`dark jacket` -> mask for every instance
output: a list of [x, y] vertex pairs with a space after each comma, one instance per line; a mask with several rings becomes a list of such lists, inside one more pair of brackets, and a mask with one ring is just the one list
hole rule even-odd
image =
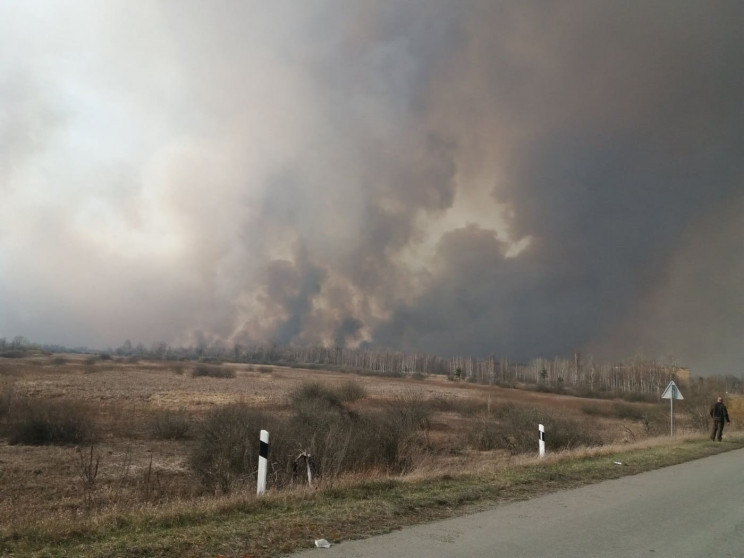
[[716, 421], [723, 421], [730, 422], [729, 417], [726, 406], [721, 402], [716, 402], [711, 408], [710, 412], [710, 416]]

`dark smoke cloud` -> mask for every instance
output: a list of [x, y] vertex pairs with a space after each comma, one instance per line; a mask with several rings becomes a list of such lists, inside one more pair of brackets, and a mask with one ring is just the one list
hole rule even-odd
[[125, 339], [170, 343], [221, 342], [360, 345], [446, 354], [494, 355], [520, 359], [584, 351], [611, 359], [637, 354], [674, 360], [703, 372], [740, 373], [744, 267], [741, 224], [744, 169], [744, 78], [741, 4], [573, 2], [559, 4], [425, 1], [399, 2], [202, 2], [104, 3], [81, 1], [62, 3], [30, 2], [0, 7], [0, 275], [0, 334], [68, 344], [118, 345]]

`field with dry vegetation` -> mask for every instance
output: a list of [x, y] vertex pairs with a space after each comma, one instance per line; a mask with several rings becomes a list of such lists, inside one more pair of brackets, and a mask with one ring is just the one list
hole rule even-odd
[[[583, 398], [454, 381], [440, 375], [396, 378], [256, 365], [153, 361], [72, 355], [53, 355], [0, 360], [0, 522], [5, 550], [17, 549], [12, 541], [42, 539], [60, 542], [77, 532], [143, 517], [150, 521], [200, 509], [207, 513], [255, 500], [259, 429], [266, 429], [271, 433], [268, 497], [276, 499], [300, 492], [304, 500], [315, 494], [390, 481], [425, 482], [461, 475], [500, 475], [537, 453], [537, 423], [545, 423], [549, 453], [637, 446], [669, 432], [668, 402], [649, 403]], [[707, 427], [699, 409], [706, 403], [691, 398], [686, 408], [681, 401], [675, 424], [680, 435], [698, 433]], [[737, 410], [732, 418], [739, 430], [741, 418]], [[169, 554], [152, 548], [142, 555]], [[308, 488], [308, 468], [314, 483]]]

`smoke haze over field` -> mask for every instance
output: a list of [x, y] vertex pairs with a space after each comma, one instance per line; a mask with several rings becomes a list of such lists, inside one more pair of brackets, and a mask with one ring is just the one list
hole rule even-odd
[[648, 2], [330, 1], [23, 1], [0, 1], [0, 337], [19, 335], [41, 342], [104, 347], [134, 341], [189, 344], [201, 339], [238, 343], [373, 345], [398, 350], [527, 358], [583, 351], [608, 359], [642, 354], [692, 366], [696, 372], [741, 374], [744, 361], [744, 37], [744, 6], [739, 2]]

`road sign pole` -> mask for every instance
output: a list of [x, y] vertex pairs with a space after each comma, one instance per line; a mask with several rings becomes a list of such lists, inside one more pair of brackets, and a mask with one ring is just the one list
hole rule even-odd
[[671, 397], [670, 400], [670, 431], [670, 436], [674, 436], [674, 416], [673, 405], [674, 397]]
[[674, 399], [678, 399], [682, 400], [684, 398], [673, 380], [671, 380], [661, 397], [670, 399], [670, 436], [674, 436], [674, 416], [673, 403]]

